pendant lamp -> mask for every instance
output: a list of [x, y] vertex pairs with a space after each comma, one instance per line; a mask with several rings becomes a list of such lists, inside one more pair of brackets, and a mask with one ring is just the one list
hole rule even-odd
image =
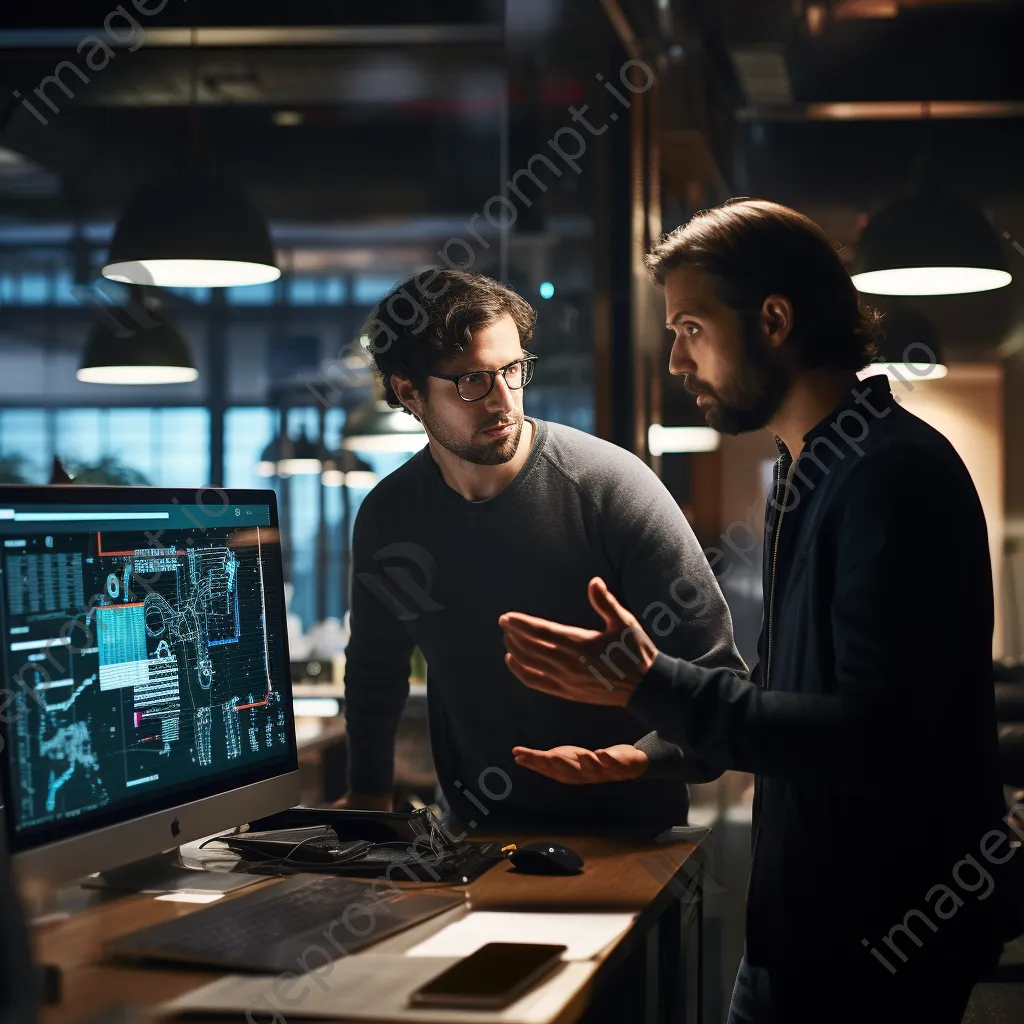
[[266, 221], [244, 190], [232, 182], [207, 172], [202, 156], [198, 24], [192, 24], [189, 54], [191, 58], [189, 115], [191, 128], [191, 154], [187, 172], [152, 180], [134, 196], [117, 224], [102, 275], [117, 282], [168, 287], [221, 287], [265, 284], [280, 277]]
[[919, 191], [895, 202], [874, 216], [863, 231], [851, 270], [854, 285], [862, 292], [892, 295], [943, 295], [988, 291], [1006, 286], [1011, 280], [1000, 239], [980, 210], [960, 198], [936, 191]]
[[[187, 383], [197, 379], [198, 373], [184, 338], [159, 309], [149, 308], [146, 314], [156, 324], [148, 327], [139, 326], [122, 338], [107, 323], [97, 321], [90, 332], [76, 376], [82, 382], [129, 385]], [[130, 313], [125, 310], [123, 316], [111, 320], [130, 321]]]
[[293, 439], [287, 436], [275, 436], [264, 450], [256, 469], [258, 475], [268, 477], [276, 476], [285, 477], [296, 475], [309, 475], [321, 473], [324, 468], [321, 447], [308, 436], [304, 429], [298, 439]]
[[346, 487], [358, 489], [370, 489], [376, 485], [378, 478], [371, 466], [361, 459], [351, 450], [344, 449], [330, 453], [324, 460], [324, 469], [321, 479], [324, 486], [331, 487]]
[[141, 189], [123, 213], [115, 231], [102, 272], [105, 277], [118, 282], [173, 287], [221, 287], [263, 284], [281, 277], [266, 222], [250, 198], [240, 188], [225, 179], [199, 172], [155, 180]]
[[427, 435], [419, 421], [401, 409], [392, 409], [383, 398], [374, 398], [356, 407], [346, 419], [342, 437], [342, 448], [358, 452], [417, 452], [427, 443]]

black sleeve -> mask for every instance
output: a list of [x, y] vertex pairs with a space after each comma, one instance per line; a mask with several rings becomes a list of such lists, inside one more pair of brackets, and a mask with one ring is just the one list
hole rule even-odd
[[[611, 559], [619, 575], [621, 592], [616, 595], [635, 616], [660, 650], [707, 667], [723, 667], [745, 674], [745, 665], [735, 645], [730, 611], [705, 555], [684, 514], [662, 482], [641, 460], [631, 458], [602, 510], [601, 521]], [[656, 727], [633, 745], [648, 754], [648, 776], [673, 779], [682, 782], [709, 782], [721, 776], [723, 770], [677, 740], [669, 738]], [[608, 669], [615, 672], [615, 659], [626, 655], [616, 652]]]
[[936, 741], [932, 756], [942, 756], [936, 725], [949, 702], [952, 684], [948, 667], [956, 630], [949, 591], [970, 575], [957, 568], [955, 507], [950, 508], [950, 495], [963, 492], [962, 484], [933, 461], [880, 455], [854, 469], [835, 498], [835, 585], [830, 609], [835, 661], [820, 693], [783, 692], [784, 683], [772, 669], [780, 688], [768, 690], [727, 667], [703, 667], [661, 653], [631, 699], [630, 710], [663, 735], [692, 747], [711, 762], [727, 768], [793, 779], [827, 776], [862, 777], [888, 773], [913, 740], [916, 749], [927, 748], [926, 736]]

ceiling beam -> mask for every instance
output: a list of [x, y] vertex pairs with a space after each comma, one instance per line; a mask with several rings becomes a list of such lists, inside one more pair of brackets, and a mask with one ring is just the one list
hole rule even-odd
[[[441, 43], [459, 43], [472, 44], [502, 42], [503, 26], [475, 25], [325, 25], [319, 26], [152, 28], [145, 31], [144, 39], [146, 47], [179, 48], [192, 46], [222, 48], [364, 46], [371, 45], [433, 45]], [[120, 40], [98, 27], [76, 28], [37, 28], [0, 30], [0, 49], [42, 49], [75, 47], [90, 36], [102, 37], [112, 48], [138, 46], [137, 37], [126, 33]]]
[[751, 106], [739, 108], [736, 112], [737, 120], [745, 122], [773, 121], [892, 120], [1017, 118], [1024, 116], [1024, 101], [1017, 100], [999, 101], [977, 100], [958, 101], [863, 101]]

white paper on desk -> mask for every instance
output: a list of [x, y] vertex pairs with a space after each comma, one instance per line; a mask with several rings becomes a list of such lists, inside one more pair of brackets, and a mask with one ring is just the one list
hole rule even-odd
[[466, 957], [489, 942], [562, 944], [568, 946], [562, 960], [589, 960], [623, 935], [633, 923], [636, 915], [627, 913], [558, 913], [484, 912], [472, 912], [405, 952], [408, 957]]
[[496, 1011], [414, 1008], [408, 1006], [411, 993], [457, 962], [451, 958], [443, 959], [420, 958], [411, 961], [402, 954], [378, 954], [362, 952], [334, 962], [330, 967], [297, 977], [288, 973], [278, 976], [229, 975], [157, 1008], [157, 1017], [226, 1016], [259, 1024], [271, 1020], [293, 1021], [308, 1018], [327, 1020], [410, 1022], [417, 1024], [544, 1024], [557, 1016], [598, 969], [593, 961], [567, 963], [510, 1006]]

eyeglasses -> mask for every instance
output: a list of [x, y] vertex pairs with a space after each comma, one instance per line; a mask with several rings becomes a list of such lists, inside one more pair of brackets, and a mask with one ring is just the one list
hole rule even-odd
[[497, 376], [501, 375], [510, 391], [524, 388], [531, 380], [534, 372], [533, 363], [538, 357], [528, 353], [526, 356], [496, 370], [479, 370], [461, 374], [445, 374], [437, 373], [428, 375], [447, 380], [455, 383], [460, 397], [463, 401], [472, 402], [483, 399], [493, 390]]

